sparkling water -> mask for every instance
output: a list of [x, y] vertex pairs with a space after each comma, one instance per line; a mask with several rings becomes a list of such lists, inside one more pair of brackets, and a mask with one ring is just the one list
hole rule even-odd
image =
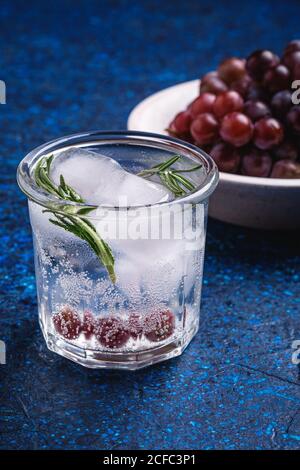
[[[56, 153], [52, 164], [50, 176], [58, 186], [61, 174], [67, 183], [83, 198], [85, 203], [100, 206], [86, 216], [110, 247], [115, 261], [116, 283], [112, 282], [105, 268], [87, 242], [50, 222], [51, 215], [35, 202], [29, 201], [30, 217], [33, 229], [37, 283], [41, 325], [49, 347], [84, 365], [97, 368], [97, 361], [120, 364], [124, 355], [128, 355], [127, 363], [137, 359], [140, 352], [144, 354], [141, 364], [150, 353], [169, 351], [186, 345], [198, 328], [205, 238], [206, 204], [192, 205], [186, 213], [184, 228], [180, 225], [183, 219], [176, 216], [183, 213], [183, 204], [177, 204], [172, 193], [156, 178], [146, 178], [136, 175], [140, 171], [166, 160], [172, 155], [152, 151], [150, 160], [146, 149], [137, 163], [129, 149], [108, 148], [104, 153], [98, 149], [71, 148]], [[160, 233], [165, 219], [170, 216], [169, 205], [164, 203], [173, 203], [175, 226], [168, 237], [140, 237], [156, 219]], [[125, 218], [127, 223], [132, 223], [131, 232], [124, 237], [116, 236], [111, 228]], [[190, 173], [188, 178], [199, 185], [205, 176], [204, 171], [200, 170], [197, 175]], [[176, 168], [185, 168], [193, 166], [195, 162], [183, 157]], [[196, 241], [188, 242], [183, 233], [195, 230], [198, 234]], [[147, 205], [150, 212], [139, 212], [136, 207]]]

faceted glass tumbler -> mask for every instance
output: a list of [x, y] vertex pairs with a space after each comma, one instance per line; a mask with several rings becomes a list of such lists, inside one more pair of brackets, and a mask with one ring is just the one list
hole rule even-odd
[[[116, 368], [134, 370], [180, 355], [198, 330], [206, 230], [208, 199], [218, 183], [218, 172], [212, 159], [197, 147], [173, 138], [153, 134], [126, 131], [122, 132], [90, 132], [68, 136], [45, 144], [33, 150], [19, 164], [17, 176], [19, 185], [28, 198], [29, 212], [33, 236], [38, 304], [40, 326], [49, 349], [83, 366], [94, 368]], [[43, 157], [53, 155], [53, 163], [60, 152], [73, 148], [89, 150], [99, 153], [99, 159], [108, 156], [116, 160], [128, 171], [135, 174], [167, 160], [174, 155], [180, 155], [178, 170], [200, 166], [199, 170], [184, 174], [193, 184], [194, 190], [170, 201], [144, 205], [127, 205], [122, 193], [118, 206], [93, 206], [84, 216], [80, 212], [81, 204], [60, 199], [38, 187], [34, 175], [35, 164]], [[111, 249], [114, 259], [115, 278], [114, 282], [88, 242], [52, 223], [54, 213], [63, 216], [71, 214], [93, 227]], [[112, 178], [112, 191], [118, 192], [118, 188], [113, 186]]]

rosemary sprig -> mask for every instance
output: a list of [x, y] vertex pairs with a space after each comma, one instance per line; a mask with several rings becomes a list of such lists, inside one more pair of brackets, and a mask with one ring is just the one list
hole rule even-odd
[[[85, 206], [83, 198], [71, 187], [66, 183], [63, 175], [60, 175], [60, 182], [58, 186], [50, 179], [50, 170], [53, 159], [53, 155], [40, 159], [36, 166], [34, 173], [36, 184], [47, 192], [62, 200], [75, 202], [81, 206], [67, 204], [60, 207], [60, 210], [48, 209], [43, 211], [51, 214], [55, 217], [48, 220], [53, 224], [73, 234], [83, 240], [87, 242], [96, 255], [105, 267], [113, 283], [116, 282], [114, 267], [115, 260], [110, 247], [100, 236], [97, 232], [93, 224], [86, 218], [82, 217], [98, 207], [96, 206]], [[171, 166], [179, 160], [182, 156], [176, 155], [167, 160], [149, 169], [142, 170], [138, 175], [145, 178], [157, 175], [165, 186], [177, 197], [182, 196], [195, 189], [194, 184], [181, 174], [195, 171], [203, 166], [200, 164], [188, 169], [171, 169]]]
[[181, 174], [183, 173], [192, 172], [197, 170], [203, 166], [200, 164], [188, 169], [171, 169], [171, 166], [178, 161], [181, 157], [180, 155], [176, 155], [168, 160], [153, 167], [149, 169], [143, 170], [137, 174], [139, 176], [146, 177], [150, 177], [154, 175], [158, 176], [163, 184], [177, 197], [187, 194], [187, 190], [192, 192], [195, 188], [194, 184], [188, 179]]
[[[116, 279], [114, 268], [114, 258], [111, 250], [108, 244], [100, 237], [92, 223], [87, 219], [79, 216], [88, 213], [96, 208], [96, 206], [85, 206], [75, 207], [66, 205], [61, 207], [60, 212], [53, 209], [43, 211], [53, 214], [55, 218], [50, 218], [49, 221], [56, 226], [60, 227], [87, 242], [107, 270], [112, 282], [115, 283]], [[77, 192], [65, 182], [64, 177], [60, 175], [60, 183], [57, 187], [49, 177], [53, 155], [48, 157], [44, 157], [37, 163], [34, 174], [37, 185], [49, 193], [61, 199], [81, 204], [85, 202]]]

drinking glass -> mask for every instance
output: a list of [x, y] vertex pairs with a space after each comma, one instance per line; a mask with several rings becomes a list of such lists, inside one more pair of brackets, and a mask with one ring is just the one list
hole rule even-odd
[[[33, 238], [39, 319], [44, 338], [49, 349], [84, 366], [94, 368], [117, 368], [133, 370], [180, 355], [198, 330], [199, 322], [208, 201], [217, 184], [218, 172], [213, 160], [199, 148], [177, 139], [155, 134], [125, 131], [121, 132], [88, 132], [64, 137], [45, 144], [31, 151], [21, 162], [18, 168], [17, 177], [19, 185], [28, 198], [29, 212]], [[185, 173], [194, 186], [194, 191], [188, 191], [182, 196], [153, 204], [139, 204], [140, 195], [136, 192], [136, 204], [126, 205], [126, 194], [120, 194], [120, 204], [95, 206], [63, 200], [47, 192], [37, 185], [34, 171], [37, 164], [43, 157], [53, 155], [53, 162], [60, 153], [69, 149], [89, 150], [99, 153], [99, 159], [108, 156], [120, 163], [125, 170], [135, 174], [159, 164], [176, 155], [181, 156], [176, 165], [180, 171], [198, 166], [198, 170]], [[77, 223], [84, 222], [94, 229], [110, 248], [114, 261], [114, 280], [89, 244], [77, 235], [52, 222], [60, 217], [66, 218], [69, 213]], [[117, 194], [112, 175], [110, 184], [112, 193]], [[87, 206], [89, 211], [80, 211]]]

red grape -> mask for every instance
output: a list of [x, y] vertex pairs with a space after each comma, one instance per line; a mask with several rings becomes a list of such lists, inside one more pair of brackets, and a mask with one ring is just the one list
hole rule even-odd
[[242, 173], [245, 175], [259, 177], [268, 177], [270, 173], [272, 166], [272, 160], [269, 154], [265, 152], [262, 152], [256, 149], [253, 149], [246, 153], [245, 153], [242, 159]]
[[263, 85], [272, 93], [282, 90], [287, 89], [290, 85], [290, 71], [285, 65], [279, 64], [266, 72], [263, 78]]
[[252, 80], [248, 74], [247, 74], [242, 77], [242, 78], [231, 83], [231, 84], [230, 88], [235, 91], [236, 91], [243, 97], [245, 97], [246, 96], [250, 86], [252, 84]]
[[255, 121], [264, 117], [271, 114], [271, 112], [269, 108], [264, 102], [260, 101], [254, 101], [248, 100], [244, 105], [244, 107], [243, 112], [253, 121]]
[[76, 311], [71, 309], [70, 307], [66, 306], [52, 316], [52, 320], [56, 331], [66, 339], [73, 340], [79, 337], [81, 329], [81, 321], [79, 316]]
[[253, 125], [250, 120], [245, 114], [238, 112], [233, 112], [226, 115], [223, 119], [221, 125], [220, 134], [223, 139], [228, 142], [237, 147], [242, 146], [249, 142], [252, 136], [253, 132]]
[[274, 164], [270, 177], [273, 178], [300, 178], [300, 166], [299, 162], [298, 164], [290, 160], [279, 160]]
[[287, 123], [291, 130], [297, 134], [299, 134], [300, 132], [300, 106], [298, 105], [294, 105], [289, 111], [287, 115]]
[[227, 91], [222, 93], [218, 95], [214, 103], [213, 107], [213, 111], [216, 117], [220, 118], [231, 112], [236, 111], [240, 111], [243, 106], [243, 100], [241, 96], [237, 92], [232, 90], [233, 91]]
[[130, 334], [135, 340], [141, 337], [143, 333], [143, 318], [137, 313], [132, 313], [129, 317], [127, 324], [128, 330]]
[[292, 70], [292, 80], [299, 80], [300, 78], [300, 62], [296, 64], [295, 64]]
[[81, 331], [84, 335], [87, 340], [90, 339], [94, 332], [96, 321], [92, 313], [88, 311], [85, 311], [83, 315], [83, 320], [82, 324]]
[[179, 136], [189, 133], [190, 127], [192, 120], [192, 118], [189, 112], [185, 111], [184, 111], [177, 114], [174, 119], [169, 126], [169, 132]]
[[201, 93], [201, 86], [208, 82], [213, 78], [218, 78], [218, 74], [217, 71], [213, 71], [206, 73], [200, 80], [199, 93]]
[[294, 142], [289, 140], [285, 140], [277, 147], [273, 149], [272, 153], [274, 157], [278, 160], [281, 160], [286, 159], [295, 161], [298, 157], [298, 151], [297, 147]]
[[189, 106], [188, 108], [191, 116], [194, 118], [198, 115], [207, 112], [212, 112], [213, 108], [213, 105], [216, 99], [216, 97], [214, 94], [206, 92], [197, 97]]
[[263, 88], [256, 83], [252, 82], [249, 86], [246, 94], [247, 100], [259, 101], [268, 102], [269, 100], [269, 96], [266, 89]]
[[235, 173], [238, 169], [240, 162], [240, 156], [238, 150], [230, 144], [224, 142], [220, 142], [211, 149], [210, 154], [214, 160], [217, 165], [219, 170], [225, 172], [231, 173]]
[[288, 53], [296, 51], [300, 51], [300, 40], [293, 40], [289, 42], [284, 50], [284, 55], [288, 54]]
[[120, 317], [108, 317], [106, 318], [100, 318], [97, 323], [95, 327], [95, 334], [98, 341], [104, 346], [108, 348], [119, 348], [127, 343], [128, 339], [129, 341], [130, 334], [126, 326]]
[[281, 119], [285, 118], [286, 115], [292, 105], [292, 96], [290, 91], [288, 90], [284, 90], [276, 93], [272, 98], [271, 103], [271, 107], [273, 112], [275, 116]]
[[214, 116], [210, 113], [204, 113], [196, 117], [197, 118], [192, 122], [191, 129], [191, 133], [193, 137], [198, 144], [203, 145], [213, 143], [218, 134], [218, 130], [219, 126], [218, 122]]
[[246, 68], [250, 76], [256, 80], [260, 81], [263, 77], [266, 71], [274, 67], [279, 64], [279, 57], [272, 52], [268, 50], [255, 50], [247, 59], [246, 64]]
[[157, 342], [162, 341], [166, 339], [173, 334], [175, 327], [175, 318], [172, 312], [168, 310], [164, 310], [162, 311], [158, 311], [148, 314], [145, 318], [145, 334], [146, 338], [150, 341]]
[[[292, 82], [300, 79], [300, 39], [291, 41], [285, 47], [282, 60], [270, 50], [255, 50], [246, 60], [234, 57], [227, 58], [221, 62], [217, 70], [206, 73], [200, 81], [200, 94], [185, 110], [175, 116], [168, 129], [169, 133], [203, 148], [212, 156], [221, 172], [241, 172], [248, 175], [265, 177], [271, 174], [275, 177], [294, 177], [299, 174], [300, 162], [300, 143], [295, 140], [300, 138], [300, 106], [296, 105], [296, 91], [293, 96]], [[275, 163], [272, 170], [272, 158]]]
[[218, 72], [216, 71], [212, 71], [207, 73], [201, 78], [201, 83], [207, 83], [205, 82], [210, 81], [210, 79], [214, 77], [218, 77]]
[[289, 53], [283, 56], [283, 61], [282, 59], [283, 64], [287, 67], [292, 71], [296, 65], [300, 63], [300, 51], [298, 50]]
[[254, 142], [257, 147], [263, 150], [269, 149], [274, 146], [279, 144], [283, 138], [283, 130], [282, 126], [279, 121], [271, 117], [266, 117], [259, 120], [255, 123], [254, 130]]
[[224, 81], [217, 77], [211, 76], [213, 77], [208, 78], [202, 83], [201, 81], [200, 88], [200, 92], [201, 94], [207, 92], [217, 95], [223, 92], [228, 90], [228, 88]]
[[233, 57], [231, 58], [225, 59], [220, 65], [218, 68], [219, 77], [228, 85], [229, 85], [233, 82], [240, 79], [244, 76], [246, 72], [245, 67], [245, 62], [244, 60]]

